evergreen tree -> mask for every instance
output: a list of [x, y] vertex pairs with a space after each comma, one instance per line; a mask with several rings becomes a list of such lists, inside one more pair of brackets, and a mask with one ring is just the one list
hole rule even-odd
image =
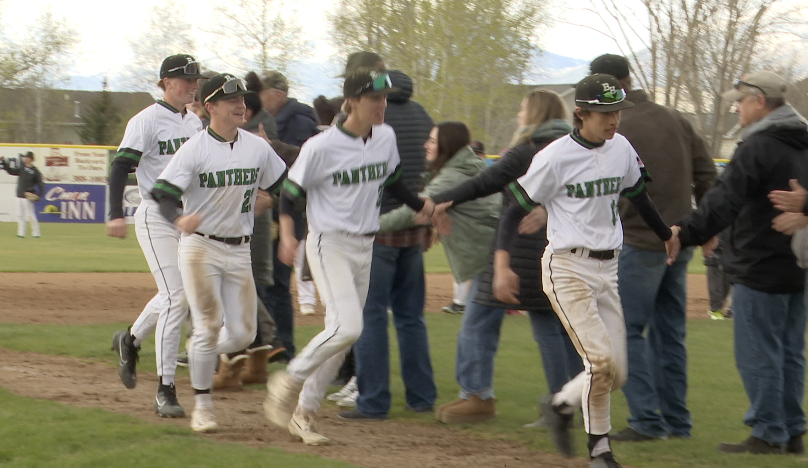
[[78, 132], [83, 144], [105, 145], [114, 146], [120, 141], [120, 135], [116, 135], [116, 131], [121, 120], [121, 114], [120, 110], [113, 100], [111, 94], [107, 88], [107, 82], [105, 78], [104, 84], [104, 88], [98, 97], [89, 103], [85, 112], [81, 114], [82, 125]]

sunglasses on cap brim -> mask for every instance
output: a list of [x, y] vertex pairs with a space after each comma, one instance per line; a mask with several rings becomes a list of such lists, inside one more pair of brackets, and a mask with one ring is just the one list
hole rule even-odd
[[371, 81], [366, 84], [356, 91], [355, 95], [359, 95], [367, 91], [374, 92], [381, 91], [392, 88], [392, 82], [388, 74], [376, 71], [371, 71], [370, 73]]
[[615, 91], [611, 91], [605, 92], [596, 96], [596, 99], [588, 100], [582, 100], [576, 99], [575, 103], [581, 103], [601, 105], [606, 105], [617, 104], [624, 101], [626, 96], [623, 89], [616, 89]]
[[202, 103], [206, 103], [212, 98], [220, 91], [221, 91], [226, 95], [235, 93], [239, 90], [246, 91], [246, 84], [244, 80], [236, 78], [237, 79], [228, 80], [221, 86], [208, 95]]
[[756, 95], [765, 95], [765, 92], [759, 87], [741, 80], [738, 80], [735, 85], [734, 88], [740, 92], [745, 94]]
[[198, 62], [192, 61], [183, 66], [170, 69], [165, 72], [170, 73], [179, 70], [183, 70], [183, 74], [188, 75], [195, 75], [199, 74], [200, 67]]

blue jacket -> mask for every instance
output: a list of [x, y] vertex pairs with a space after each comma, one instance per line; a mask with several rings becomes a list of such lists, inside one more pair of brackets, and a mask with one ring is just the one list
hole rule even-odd
[[312, 107], [298, 102], [295, 98], [290, 98], [275, 117], [278, 133], [278, 138], [284, 143], [296, 146], [300, 146], [310, 137], [317, 133], [317, 119]]

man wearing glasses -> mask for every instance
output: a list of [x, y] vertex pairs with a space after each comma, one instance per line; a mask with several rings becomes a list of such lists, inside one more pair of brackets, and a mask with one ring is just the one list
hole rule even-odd
[[215, 366], [221, 354], [242, 350], [253, 341], [257, 329], [256, 319], [257, 297], [251, 269], [249, 244], [254, 229], [254, 215], [269, 206], [269, 192], [279, 189], [286, 174], [286, 165], [264, 139], [240, 128], [244, 121], [245, 107], [243, 97], [247, 92], [243, 81], [230, 74], [221, 74], [213, 77], [201, 87], [201, 99], [211, 119], [208, 128], [189, 139], [159, 176], [152, 191], [152, 197], [159, 202], [159, 210], [164, 219], [182, 233], [179, 252], [179, 267], [194, 325], [188, 353], [191, 383], [195, 393], [195, 405], [191, 418], [191, 429], [200, 432], [212, 432], [218, 428], [214, 415], [211, 394]]
[[683, 247], [702, 244], [726, 228], [726, 244], [723, 255], [724, 269], [733, 282], [733, 303], [736, 363], [750, 403], [743, 422], [752, 429], [751, 436], [741, 443], [721, 443], [717, 449], [723, 453], [800, 454], [804, 452], [803, 435], [806, 431], [806, 420], [802, 406], [804, 393], [805, 365], [804, 355], [806, 318], [803, 296], [805, 273], [798, 265], [790, 246], [791, 236], [776, 231], [782, 212], [773, 206], [768, 197], [769, 191], [788, 191], [790, 179], [798, 179], [803, 186], [808, 182], [808, 129], [801, 117], [785, 100], [787, 86], [784, 79], [770, 71], [756, 71], [738, 81], [735, 87], [722, 95], [725, 100], [735, 102], [740, 126], [744, 128], [740, 142], [730, 162], [714, 187], [705, 195], [696, 211], [673, 226]]
[[186, 111], [186, 105], [192, 103], [198, 87], [197, 79], [207, 78], [201, 74], [200, 65], [190, 55], [181, 54], [167, 57], [162, 64], [157, 85], [164, 91], [164, 98], [137, 114], [128, 122], [124, 136], [112, 164], [109, 180], [110, 219], [107, 224], [107, 234], [112, 237], [126, 238], [127, 230], [123, 209], [123, 195], [128, 173], [135, 172], [142, 201], [135, 214], [135, 229], [137, 238], [158, 287], [158, 292], [149, 302], [131, 328], [114, 333], [112, 346], [119, 356], [119, 375], [126, 388], [134, 388], [137, 383], [136, 365], [140, 343], [154, 331], [155, 339], [157, 373], [159, 377], [158, 391], [154, 404], [154, 411], [164, 417], [182, 417], [186, 414], [177, 400], [174, 379], [182, 325], [187, 315], [187, 306], [178, 264], [177, 252], [180, 235], [173, 225], [160, 216], [157, 202], [152, 199], [151, 192], [157, 178], [183, 143], [202, 129], [202, 123], [197, 115]]

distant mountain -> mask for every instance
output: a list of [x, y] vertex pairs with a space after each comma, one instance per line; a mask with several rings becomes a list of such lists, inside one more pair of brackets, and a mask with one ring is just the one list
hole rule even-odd
[[103, 74], [98, 74], [91, 76], [80, 76], [78, 75], [70, 76], [67, 81], [58, 83], [54, 86], [57, 89], [88, 91], [103, 91], [103, 84], [105, 77]]
[[535, 54], [531, 59], [528, 71], [523, 81], [526, 84], [570, 84], [578, 82], [588, 74], [588, 61], [564, 56], [545, 51], [542, 51]]

